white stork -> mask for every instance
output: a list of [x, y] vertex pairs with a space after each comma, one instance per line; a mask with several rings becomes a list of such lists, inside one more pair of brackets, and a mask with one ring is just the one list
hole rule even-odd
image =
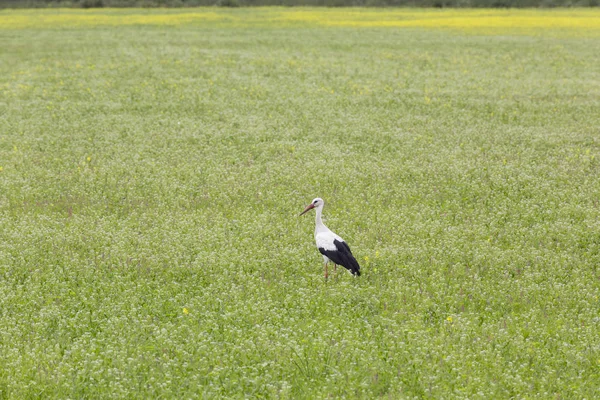
[[324, 263], [325, 279], [329, 278], [327, 266], [330, 260], [334, 263], [334, 271], [337, 265], [341, 265], [347, 269], [355, 276], [360, 276], [360, 267], [346, 242], [339, 236], [326, 227], [322, 221], [322, 212], [324, 205], [323, 199], [319, 198], [315, 198], [305, 209], [300, 215], [302, 215], [314, 208], [316, 209], [316, 216], [315, 239], [318, 250], [323, 256]]

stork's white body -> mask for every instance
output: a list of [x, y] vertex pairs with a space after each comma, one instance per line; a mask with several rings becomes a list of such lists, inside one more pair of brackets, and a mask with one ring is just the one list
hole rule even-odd
[[[336, 251], [337, 249], [334, 241], [337, 240], [341, 242], [345, 242], [342, 238], [329, 229], [322, 221], [322, 206], [316, 208], [316, 214], [315, 239], [317, 248], [326, 250], [331, 251]], [[324, 262], [329, 262], [330, 260], [327, 256], [323, 255]]]

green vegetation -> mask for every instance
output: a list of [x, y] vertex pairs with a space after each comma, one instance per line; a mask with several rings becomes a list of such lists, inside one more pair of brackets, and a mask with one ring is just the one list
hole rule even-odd
[[[0, 29], [0, 398], [341, 398], [599, 398], [600, 370], [600, 40], [550, 31], [534, 36], [512, 34], [481, 35], [421, 29], [292, 27], [207, 25]], [[364, 270], [356, 280], [344, 272], [324, 282], [321, 261], [313, 242], [314, 215], [297, 216], [316, 195], [324, 198], [326, 223], [348, 241]]]

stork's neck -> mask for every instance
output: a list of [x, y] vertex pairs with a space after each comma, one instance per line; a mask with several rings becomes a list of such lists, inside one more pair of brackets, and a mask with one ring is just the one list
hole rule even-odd
[[316, 213], [315, 222], [316, 220], [315, 233], [317, 233], [323, 231], [327, 231], [328, 229], [324, 224], [322, 220], [322, 211], [323, 207], [322, 205], [316, 208]]

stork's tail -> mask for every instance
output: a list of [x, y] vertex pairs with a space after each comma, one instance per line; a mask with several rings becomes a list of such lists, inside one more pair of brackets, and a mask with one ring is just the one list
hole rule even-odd
[[353, 256], [352, 258], [350, 268], [351, 273], [355, 276], [360, 276], [361, 274], [360, 270], [360, 266], [357, 261]]

